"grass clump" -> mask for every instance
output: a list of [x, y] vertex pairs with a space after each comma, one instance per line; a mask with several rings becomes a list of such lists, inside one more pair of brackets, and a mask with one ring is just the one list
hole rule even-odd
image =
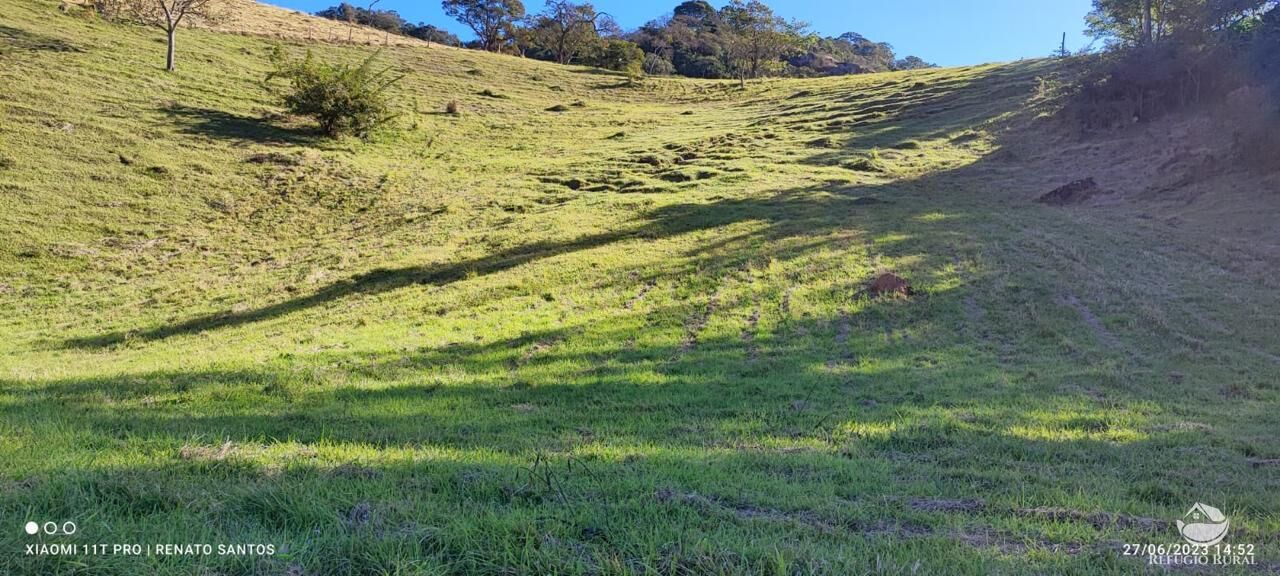
[[843, 168], [856, 172], [877, 173], [885, 173], [889, 172], [889, 168], [877, 150], [871, 150], [855, 157], [841, 164]]
[[273, 53], [272, 59], [275, 69], [268, 75], [267, 80], [282, 79], [289, 83], [282, 96], [283, 104], [292, 114], [314, 118], [323, 133], [332, 137], [348, 134], [363, 138], [368, 136], [371, 131], [394, 118], [387, 92], [401, 77], [389, 77], [390, 68], [374, 69], [375, 53], [356, 66], [322, 62], [309, 50], [303, 60], [289, 60], [280, 48]]

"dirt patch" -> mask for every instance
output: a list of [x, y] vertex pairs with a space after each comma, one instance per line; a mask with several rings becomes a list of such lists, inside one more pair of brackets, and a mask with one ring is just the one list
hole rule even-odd
[[648, 165], [657, 168], [666, 164], [666, 160], [659, 156], [652, 154], [646, 154], [635, 158], [633, 161], [635, 163]]
[[1093, 178], [1091, 177], [1069, 183], [1039, 197], [1036, 202], [1054, 206], [1066, 206], [1083, 204], [1092, 198], [1103, 193]]
[[885, 273], [876, 278], [869, 286], [868, 290], [871, 295], [875, 297], [885, 296], [902, 297], [909, 297], [914, 295], [915, 291], [906, 280], [892, 273]]

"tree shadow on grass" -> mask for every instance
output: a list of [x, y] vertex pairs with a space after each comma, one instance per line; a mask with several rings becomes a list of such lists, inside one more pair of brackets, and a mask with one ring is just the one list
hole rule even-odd
[[81, 53], [85, 50], [79, 46], [58, 38], [34, 33], [21, 29], [0, 24], [0, 54], [6, 52], [8, 48], [30, 52], [46, 52]]
[[[466, 261], [374, 270], [327, 286], [311, 294], [242, 312], [220, 312], [148, 329], [118, 332], [70, 339], [61, 343], [64, 348], [102, 348], [130, 341], [151, 341], [268, 320], [353, 295], [382, 293], [417, 284], [443, 286], [473, 275], [488, 275], [549, 258], [631, 240], [658, 239], [750, 221], [763, 222], [764, 228], [736, 241], [737, 251], [723, 244], [720, 260], [742, 262], [754, 256], [746, 247], [769, 249], [764, 242], [799, 237], [821, 238], [834, 231], [851, 229], [851, 216], [877, 209], [863, 204], [867, 198], [888, 197], [902, 191], [906, 183], [915, 189], [947, 188], [957, 179], [982, 172], [985, 158], [963, 168], [934, 172], [914, 179], [854, 186], [834, 191], [817, 185], [781, 191], [764, 198], [726, 199], [704, 204], [681, 204], [662, 207], [642, 215], [639, 225], [567, 240], [535, 242]], [[220, 112], [178, 107], [175, 114], [192, 122], [192, 130], [227, 137], [267, 141], [306, 142], [301, 135], [273, 127], [265, 123]], [[950, 245], [949, 235], [957, 232], [946, 222], [936, 226], [917, 220], [919, 215], [937, 208], [923, 205], [896, 208], [889, 219], [863, 218], [857, 224], [866, 230], [904, 234], [921, 233], [936, 246]], [[983, 95], [1010, 73], [979, 73], [970, 78], [955, 81], [945, 94], [928, 94], [912, 97], [910, 106], [927, 106], [947, 98], [962, 97], [980, 118], [1008, 107], [1008, 102], [995, 106], [983, 101]], [[928, 115], [904, 124], [893, 137], [915, 137], [941, 129]], [[849, 158], [847, 150], [815, 153], [799, 162], [825, 166]], [[1037, 65], [1013, 72], [1022, 81], [1041, 69]], [[936, 260], [948, 256], [932, 249], [919, 257]], [[814, 126], [825, 131], [825, 123]], [[1011, 93], [1007, 98], [1022, 97]]]
[[[891, 368], [845, 374], [820, 367], [840, 318], [810, 318], [777, 330], [802, 331], [822, 338], [777, 340], [772, 368], [755, 374], [724, 369], [745, 362], [743, 343], [732, 335], [704, 339], [674, 363], [672, 345], [626, 350], [627, 328], [610, 326], [582, 339], [611, 341], [611, 359], [568, 347], [531, 348], [590, 327], [544, 330], [508, 339], [402, 352], [329, 352], [291, 358], [289, 364], [232, 370], [178, 371], [35, 382], [0, 380], [0, 416], [19, 424], [18, 443], [34, 437], [49, 443], [72, 433], [100, 440], [92, 464], [67, 465], [63, 459], [24, 461], [0, 511], [74, 519], [93, 509], [126, 542], [155, 525], [220, 541], [256, 537], [300, 547], [303, 540], [323, 542], [292, 554], [302, 564], [332, 563], [351, 555], [345, 545], [410, 541], [384, 557], [408, 562], [430, 556], [497, 559], [533, 523], [557, 539], [523, 551], [558, 566], [599, 555], [637, 554], [630, 543], [675, 537], [646, 531], [677, 528], [744, 555], [735, 573], [753, 573], [769, 559], [748, 545], [809, 539], [797, 562], [867, 544], [900, 551], [923, 539], [948, 543], [947, 555], [1037, 547], [1068, 560], [1053, 544], [1067, 542], [1071, 550], [1123, 534], [1153, 536], [1151, 527], [1091, 521], [1085, 514], [1118, 512], [1163, 518], [1222, 477], [1221, 467], [1183, 467], [1187, 446], [1222, 464], [1242, 458], [1194, 429], [1152, 432], [1148, 438], [1109, 441], [1110, 427], [1142, 427], [1150, 410], [1117, 388], [1109, 402], [1084, 405], [1050, 381], [1023, 387], [999, 386], [992, 357], [973, 358], [962, 341], [881, 343], [877, 332], [855, 331], [845, 344]], [[1223, 502], [1238, 508], [1266, 501], [1266, 470], [1235, 469], [1243, 482]], [[311, 382], [308, 369], [338, 366], [351, 381]], [[472, 376], [466, 383], [432, 381], [441, 368]], [[924, 350], [946, 360], [933, 367], [912, 362]], [[1017, 512], [1037, 506], [1061, 506], [1061, 515]], [[1267, 406], [1253, 402], [1242, 416], [1254, 418]], [[1057, 438], [1019, 431], [1049, 426]], [[1156, 403], [1175, 405], [1179, 397], [1158, 394]], [[479, 522], [488, 529], [452, 538]], [[1063, 536], [1062, 523], [1076, 522], [1074, 535]], [[137, 446], [146, 446], [145, 461], [137, 462]], [[920, 310], [913, 321], [928, 322], [930, 314]], [[458, 573], [489, 573], [471, 565]], [[1223, 438], [1238, 424], [1223, 422]], [[434, 536], [421, 527], [444, 528]]]
[[237, 115], [219, 110], [178, 105], [173, 105], [163, 109], [186, 133], [200, 135], [212, 138], [247, 141], [265, 144], [288, 145], [315, 145], [323, 141], [318, 133], [283, 128], [273, 125], [266, 120]]
[[[646, 214], [639, 226], [561, 241], [544, 241], [518, 246], [475, 259], [458, 262], [375, 270], [327, 286], [311, 294], [248, 311], [217, 313], [141, 331], [119, 332], [66, 340], [62, 345], [67, 348], [102, 348], [130, 341], [154, 341], [180, 335], [249, 324], [274, 318], [354, 295], [378, 294], [414, 285], [447, 285], [473, 275], [488, 275], [549, 258], [631, 240], [664, 238], [746, 221], [759, 221], [768, 224], [764, 230], [735, 240], [740, 243], [746, 240], [759, 241], [805, 236], [818, 237], [847, 224], [840, 216], [867, 209], [851, 195], [818, 194], [819, 190], [802, 189], [783, 192], [765, 199], [727, 199], [708, 204], [682, 204], [662, 207]], [[727, 257], [728, 265], [740, 264], [752, 256], [749, 251], [739, 250]]]

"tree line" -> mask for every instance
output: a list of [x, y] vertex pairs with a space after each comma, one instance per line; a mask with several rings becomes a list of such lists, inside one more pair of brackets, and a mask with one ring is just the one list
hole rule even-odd
[[475, 32], [475, 40], [463, 43], [454, 35], [428, 24], [410, 24], [394, 11], [355, 7], [345, 3], [320, 11], [317, 15], [436, 42], [557, 62], [592, 65], [631, 73], [745, 80], [767, 76], [825, 76], [932, 67], [917, 56], [898, 58], [890, 44], [872, 41], [852, 31], [835, 37], [823, 37], [813, 33], [805, 23], [784, 18], [760, 0], [732, 0], [719, 10], [705, 0], [688, 0], [676, 6], [671, 12], [632, 31], [625, 31], [610, 14], [597, 10], [590, 2], [551, 0], [540, 13], [528, 14], [521, 0], [443, 0], [444, 12]]
[[420, 22], [416, 24], [410, 23], [393, 10], [378, 10], [371, 7], [364, 8], [345, 3], [316, 12], [315, 15], [325, 18], [366, 26], [392, 33], [416, 38], [440, 44], [458, 46], [462, 43], [457, 36], [441, 28]]
[[1090, 35], [1105, 42], [1107, 49], [1081, 84], [1079, 110], [1089, 127], [1146, 121], [1175, 110], [1203, 104], [1219, 104], [1250, 91], [1260, 95], [1268, 92], [1273, 104], [1280, 101], [1280, 2], [1273, 0], [1095, 0], [1086, 21]]

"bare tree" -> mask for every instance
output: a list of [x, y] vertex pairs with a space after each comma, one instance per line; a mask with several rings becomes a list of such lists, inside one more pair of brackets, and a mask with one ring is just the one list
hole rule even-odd
[[175, 70], [176, 33], [181, 24], [190, 17], [206, 19], [215, 18], [219, 0], [129, 0], [129, 9], [133, 16], [144, 23], [164, 30], [167, 36], [166, 70], [171, 72]]

